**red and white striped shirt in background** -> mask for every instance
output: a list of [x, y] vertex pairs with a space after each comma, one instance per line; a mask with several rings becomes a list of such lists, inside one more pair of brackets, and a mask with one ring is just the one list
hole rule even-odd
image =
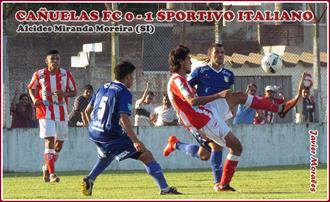
[[[274, 118], [276, 115], [276, 113], [268, 111], [265, 110], [264, 112], [264, 116], [265, 118], [264, 123], [272, 123], [274, 122]], [[277, 98], [273, 98], [273, 100], [269, 99], [269, 100], [279, 106], [280, 105], [284, 103], [284, 99]]]
[[36, 115], [37, 119], [46, 119], [60, 121], [68, 121], [68, 97], [56, 96], [55, 97], [54, 92], [58, 91], [69, 92], [69, 88], [72, 91], [76, 91], [76, 86], [75, 81], [70, 71], [60, 68], [58, 72], [54, 75], [51, 75], [47, 68], [43, 68], [34, 73], [31, 81], [28, 86], [29, 89], [37, 90], [37, 94], [36, 98], [42, 100], [42, 104], [37, 107], [36, 111]]
[[202, 128], [208, 123], [210, 119], [211, 113], [208, 109], [201, 105], [199, 106], [192, 106], [187, 102], [186, 98], [188, 97], [194, 98], [196, 93], [194, 89], [190, 87], [190, 86], [186, 79], [180, 75], [174, 72], [171, 77], [168, 84], [167, 89], [168, 95], [171, 103], [174, 109], [176, 110], [177, 114], [184, 126], [191, 129], [191, 127], [198, 129]]

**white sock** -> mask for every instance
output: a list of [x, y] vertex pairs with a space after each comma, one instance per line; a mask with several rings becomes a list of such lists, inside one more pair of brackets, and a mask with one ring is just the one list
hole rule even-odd
[[250, 95], [246, 95], [248, 96], [244, 105], [244, 106], [249, 107], [251, 106], [253, 99], [254, 96]]

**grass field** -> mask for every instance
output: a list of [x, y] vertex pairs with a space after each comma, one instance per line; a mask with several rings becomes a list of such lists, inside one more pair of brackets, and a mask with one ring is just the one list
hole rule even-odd
[[214, 200], [233, 199], [327, 199], [327, 173], [326, 166], [318, 166], [317, 175], [318, 184], [316, 193], [309, 193], [310, 178], [308, 165], [301, 165], [299, 166], [273, 167], [255, 168], [239, 168], [236, 173], [231, 184], [238, 191], [228, 193], [218, 192], [214, 192], [212, 188], [213, 184], [211, 172], [208, 170], [169, 170], [165, 171], [166, 178], [170, 185], [175, 186], [185, 194], [173, 196], [160, 196], [158, 189], [150, 176], [142, 171], [108, 171], [99, 176], [94, 185], [93, 196], [89, 197], [82, 196], [80, 190], [80, 181], [87, 172], [59, 172], [58, 175], [61, 176], [61, 182], [57, 184], [47, 184], [42, 181], [41, 173], [5, 173], [3, 176], [3, 199], [91, 199], [108, 199], [110, 200], [117, 199], [199, 199], [203, 200], [210, 199]]

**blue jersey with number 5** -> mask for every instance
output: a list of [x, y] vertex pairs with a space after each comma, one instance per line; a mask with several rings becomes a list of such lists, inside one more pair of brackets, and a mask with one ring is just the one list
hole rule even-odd
[[111, 82], [103, 85], [97, 92], [93, 97], [89, 104], [93, 106], [93, 110], [91, 114], [89, 128], [89, 136], [91, 140], [99, 142], [108, 142], [124, 135], [126, 135], [119, 123], [120, 121], [120, 114], [125, 113], [131, 116], [132, 104], [132, 95], [129, 91], [124, 84], [117, 82]]

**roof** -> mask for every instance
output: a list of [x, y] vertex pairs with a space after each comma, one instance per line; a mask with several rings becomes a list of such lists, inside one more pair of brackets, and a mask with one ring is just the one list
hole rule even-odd
[[[236, 53], [234, 53], [230, 56], [225, 54], [225, 62], [229, 63], [233, 67], [241, 67], [246, 64], [247, 65], [251, 67], [260, 67], [261, 63], [261, 60], [264, 55], [263, 54], [253, 53], [249, 53], [248, 55]], [[290, 52], [284, 52], [284, 53], [281, 57], [283, 61], [284, 66], [289, 67], [294, 67], [297, 63], [301, 62], [303, 66], [308, 67], [312, 66], [313, 64], [313, 54], [309, 52], [302, 52], [299, 54], [294, 53]], [[320, 55], [320, 60], [321, 66], [327, 66], [327, 53], [325, 52], [321, 52]], [[201, 54], [195, 54], [197, 55], [192, 55], [191, 57], [198, 60], [203, 60], [207, 58], [207, 55]]]

